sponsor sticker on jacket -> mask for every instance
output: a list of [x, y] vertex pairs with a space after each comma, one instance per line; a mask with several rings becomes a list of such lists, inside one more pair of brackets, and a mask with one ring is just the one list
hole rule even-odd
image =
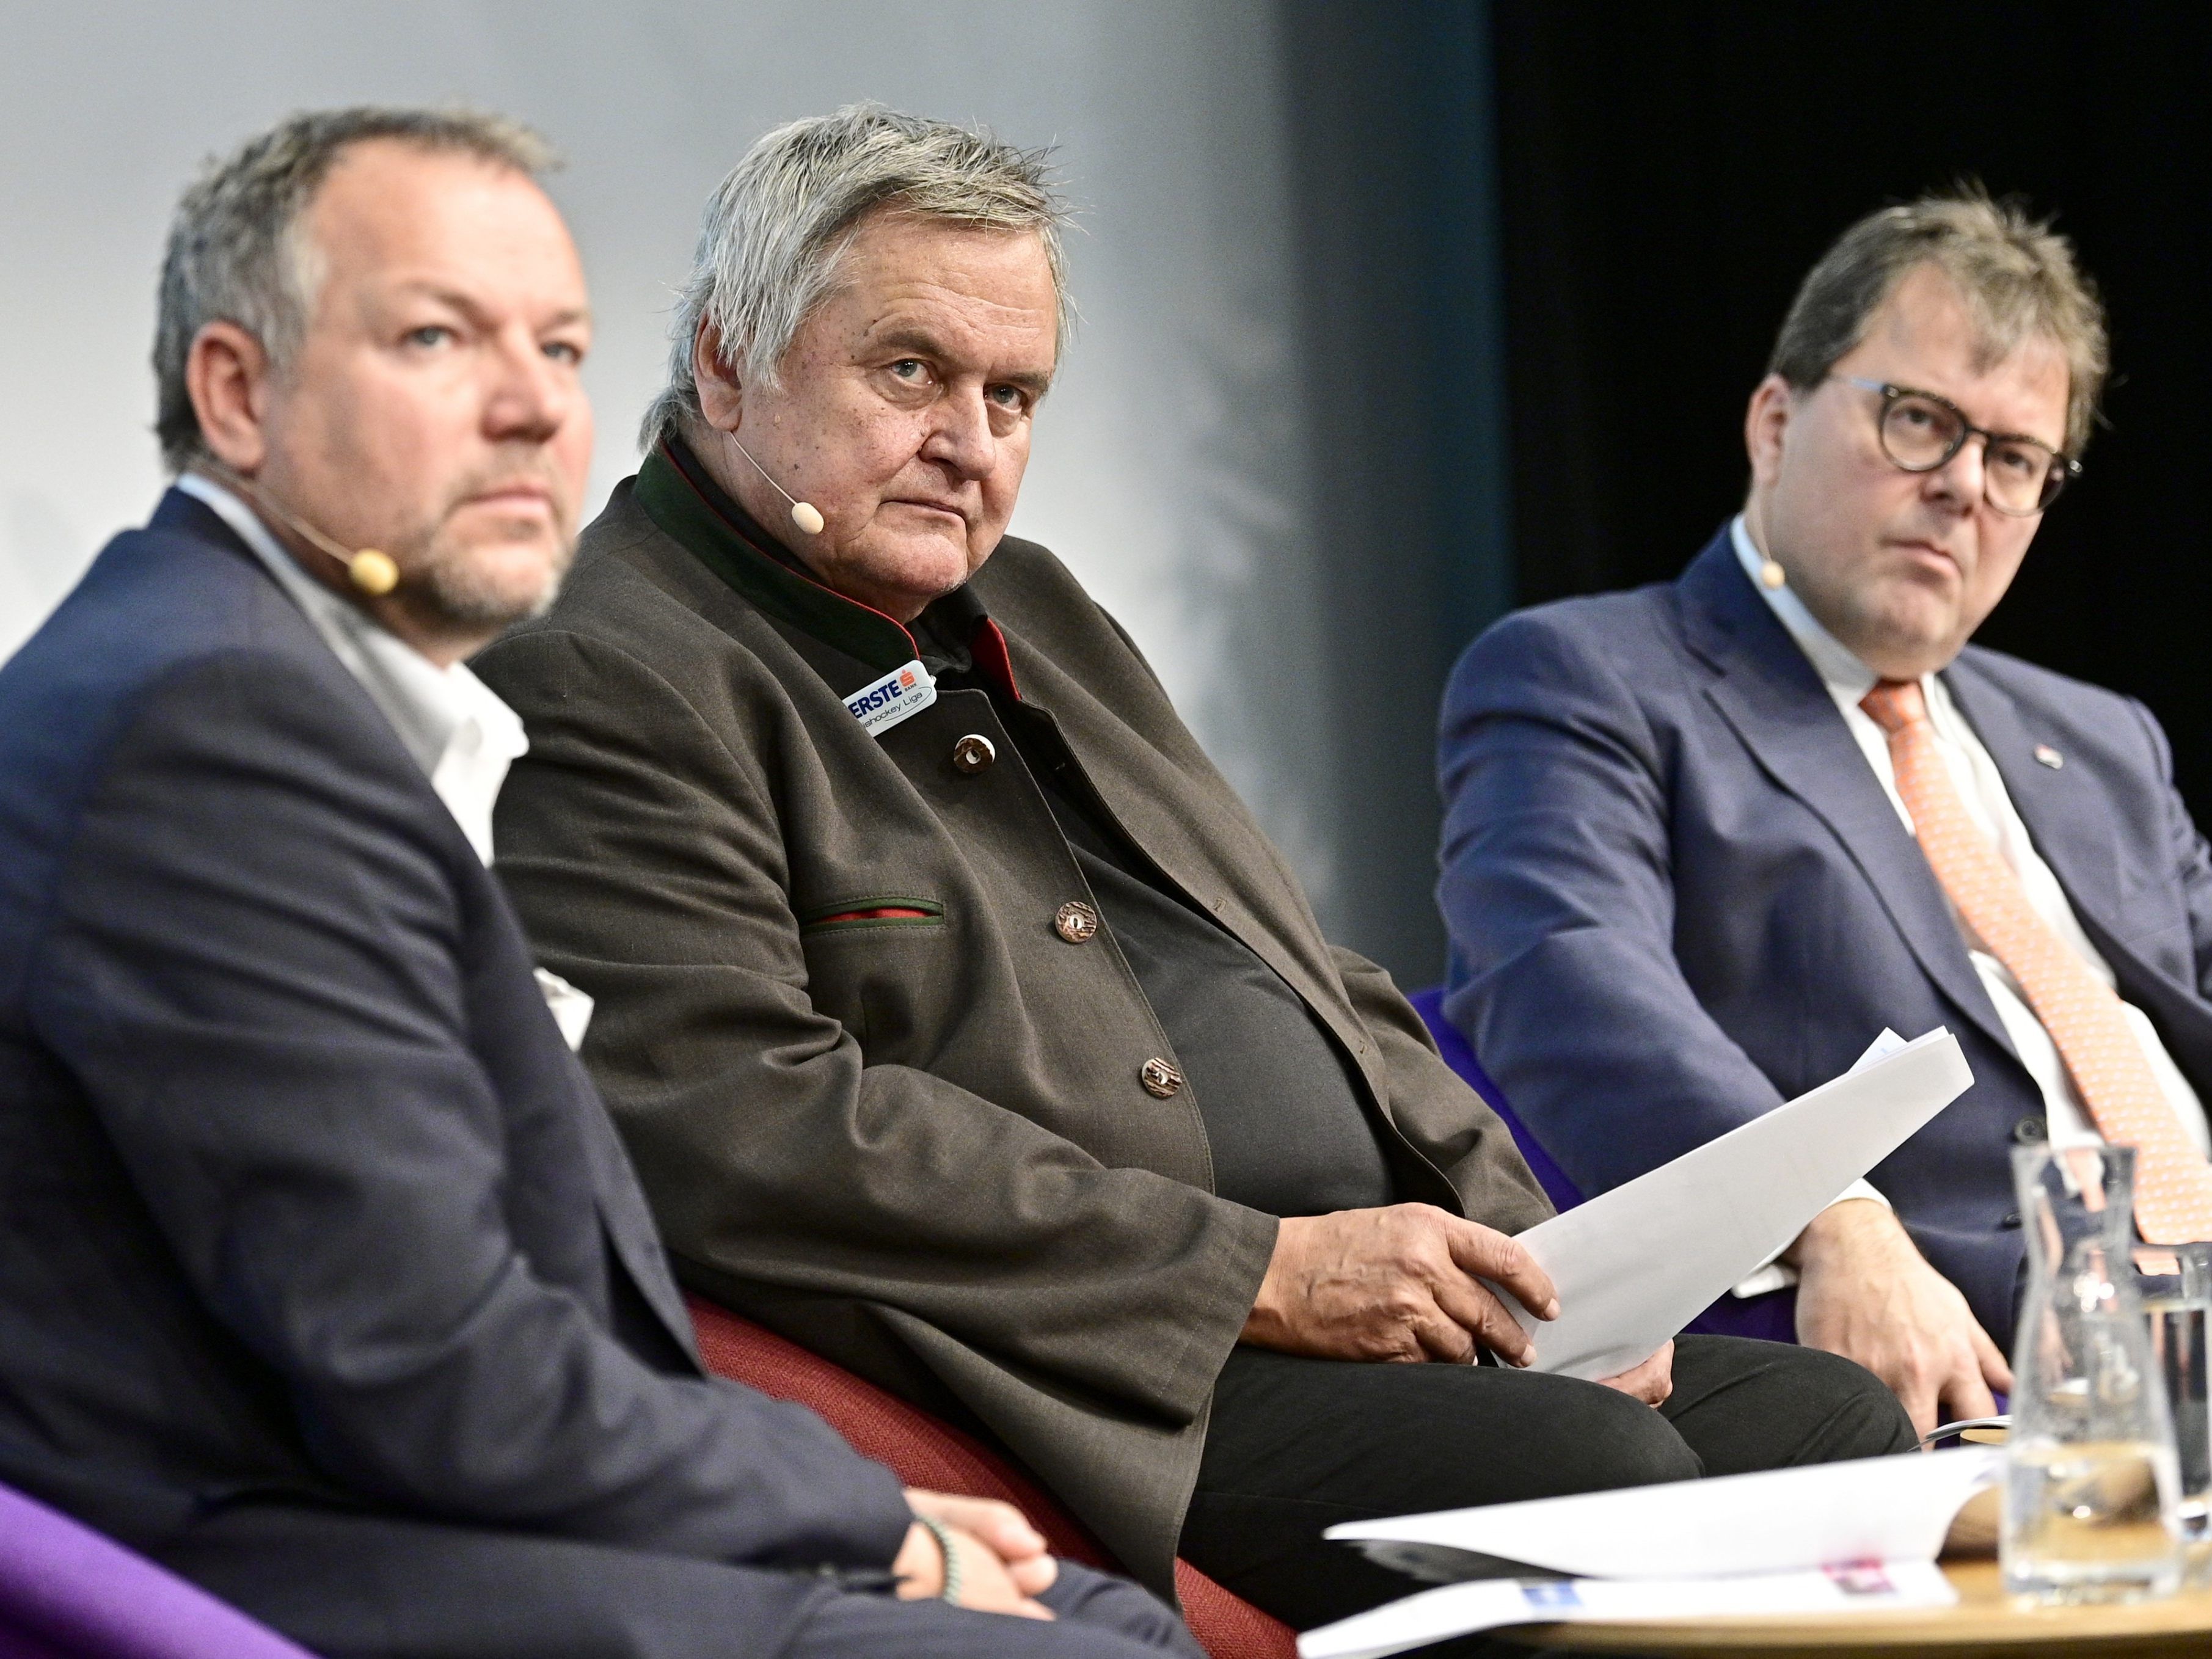
[[846, 698], [845, 705], [869, 734], [876, 736], [931, 705], [936, 697], [934, 681], [918, 659], [899, 667]]

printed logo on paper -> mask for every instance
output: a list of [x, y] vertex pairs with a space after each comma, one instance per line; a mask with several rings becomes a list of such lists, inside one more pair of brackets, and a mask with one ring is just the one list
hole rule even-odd
[[1579, 1607], [1583, 1601], [1573, 1581], [1556, 1581], [1522, 1582], [1521, 1587], [1526, 1603], [1532, 1608]]
[[1838, 1589], [1847, 1596], [1884, 1596], [1894, 1595], [1895, 1589], [1882, 1561], [1869, 1560], [1831, 1565], [1824, 1570]]

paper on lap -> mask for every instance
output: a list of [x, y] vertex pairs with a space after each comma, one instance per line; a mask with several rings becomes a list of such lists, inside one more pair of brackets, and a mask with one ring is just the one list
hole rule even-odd
[[1706, 1307], [1790, 1243], [1808, 1222], [1970, 1086], [1972, 1078], [1954, 1036], [1941, 1027], [1620, 1187], [1517, 1236], [1553, 1282], [1563, 1310], [1554, 1322], [1538, 1321], [1494, 1285], [1535, 1344], [1532, 1369], [1588, 1378], [1614, 1376], [1640, 1364]]

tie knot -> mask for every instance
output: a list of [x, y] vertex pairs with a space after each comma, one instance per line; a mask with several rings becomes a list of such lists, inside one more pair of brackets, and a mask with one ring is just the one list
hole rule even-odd
[[1878, 683], [1860, 702], [1861, 708], [1888, 733], [1893, 734], [1925, 718], [1925, 705], [1921, 685], [1916, 681], [1884, 680]]

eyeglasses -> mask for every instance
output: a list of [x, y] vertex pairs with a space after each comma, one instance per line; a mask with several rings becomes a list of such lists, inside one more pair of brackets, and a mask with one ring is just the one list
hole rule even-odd
[[1973, 425], [1956, 405], [1936, 394], [1855, 376], [1838, 376], [1846, 384], [1879, 394], [1883, 400], [1877, 427], [1883, 453], [1898, 467], [1911, 473], [1929, 473], [1947, 465], [1972, 437], [1984, 440], [1984, 495], [1991, 508], [2011, 516], [2029, 517], [2045, 510], [2081, 469], [2081, 463], [2038, 441], [2018, 434], [1996, 433]]

